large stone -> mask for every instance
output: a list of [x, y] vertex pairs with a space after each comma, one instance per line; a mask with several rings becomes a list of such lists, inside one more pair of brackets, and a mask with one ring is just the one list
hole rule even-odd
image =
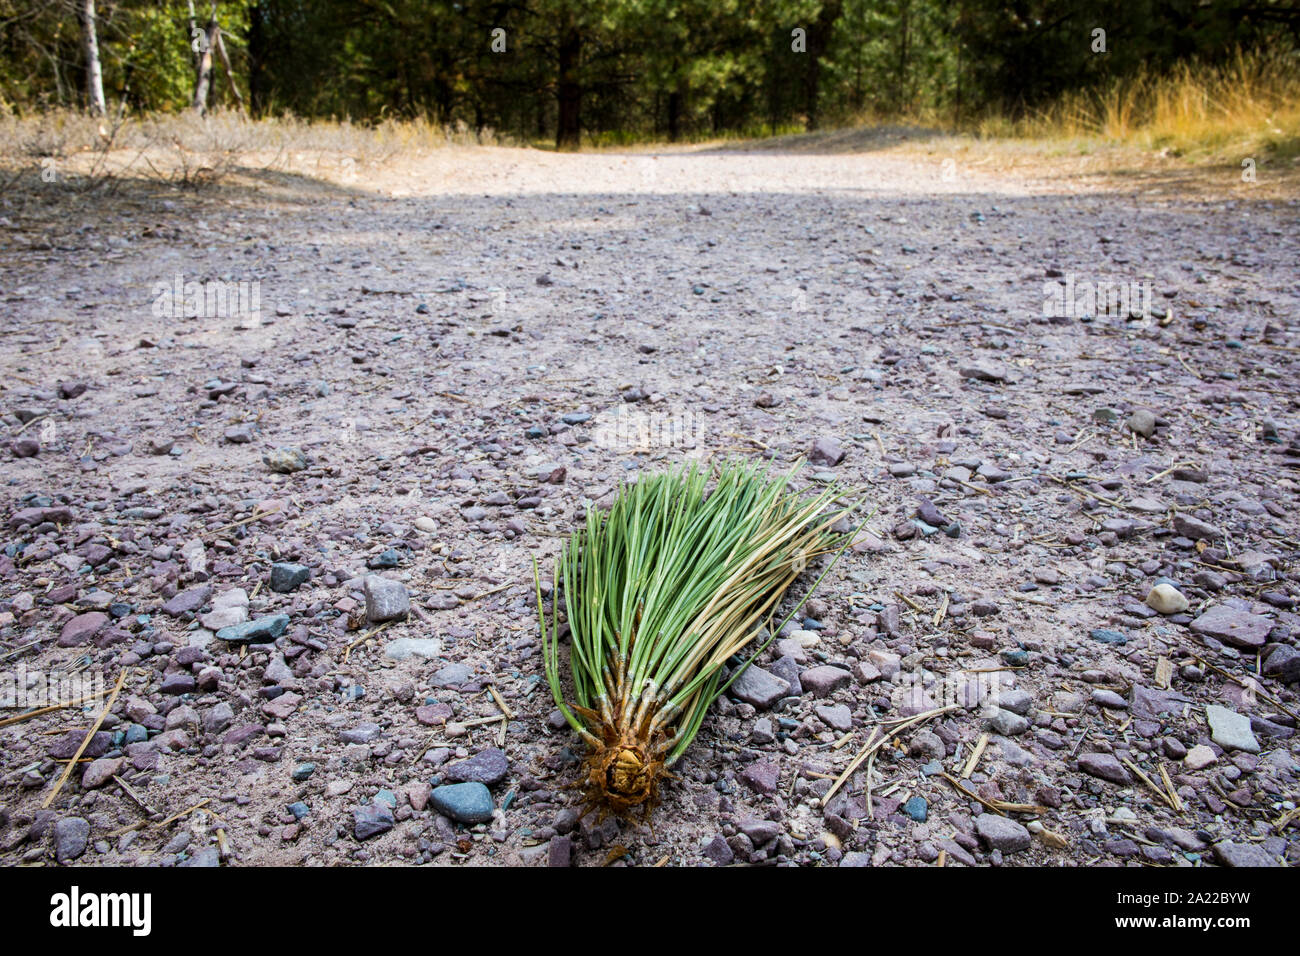
[[430, 796], [429, 803], [438, 812], [460, 823], [471, 824], [483, 823], [492, 819], [494, 804], [490, 793], [486, 785], [480, 782], [465, 782], [435, 787]]
[[81, 817], [64, 817], [55, 822], [53, 832], [56, 859], [61, 863], [70, 862], [80, 857], [86, 849], [90, 832], [89, 822]]
[[1203, 744], [1198, 744], [1188, 751], [1183, 761], [1185, 768], [1190, 771], [1198, 771], [1216, 762], [1217, 757], [1213, 749]]
[[101, 758], [93, 761], [85, 770], [82, 777], [82, 787], [87, 790], [102, 787], [111, 780], [113, 776], [119, 772], [124, 762], [124, 758], [117, 757], [115, 758]]
[[476, 782], [492, 787], [504, 780], [508, 773], [508, 761], [504, 751], [493, 748], [484, 750], [467, 759], [448, 765], [445, 770], [445, 778], [453, 783]]
[[1031, 843], [1031, 836], [1028, 830], [1017, 822], [1006, 817], [986, 813], [978, 816], [974, 821], [976, 833], [990, 849], [995, 849], [1005, 853], [1019, 852], [1028, 849]]
[[374, 574], [365, 576], [363, 587], [366, 603], [366, 615], [369, 622], [376, 623], [406, 618], [410, 610], [410, 600], [406, 587], [400, 582]]
[[272, 565], [269, 585], [272, 590], [279, 593], [287, 593], [296, 589], [308, 580], [310, 576], [310, 568], [300, 564], [281, 562]]
[[1290, 684], [1300, 681], [1300, 652], [1288, 645], [1279, 645], [1272, 650], [1264, 661], [1263, 668], [1264, 674], [1275, 677], [1281, 682]]
[[845, 452], [839, 440], [833, 437], [823, 436], [817, 438], [813, 443], [808, 453], [808, 461], [813, 464], [829, 466], [834, 466], [839, 464], [845, 456]]
[[1278, 867], [1282, 865], [1258, 845], [1225, 841], [1214, 844], [1213, 851], [1215, 857], [1221, 865], [1228, 867]]
[[1080, 755], [1078, 759], [1079, 769], [1095, 777], [1120, 785], [1128, 785], [1131, 781], [1131, 777], [1127, 770], [1113, 754], [1097, 753], [1086, 753]]
[[466, 683], [471, 679], [472, 673], [471, 669], [466, 665], [458, 662], [454, 662], [446, 665], [435, 672], [430, 681], [433, 687], [443, 689], [456, 688]]
[[1136, 409], [1129, 417], [1126, 423], [1128, 428], [1137, 434], [1147, 438], [1151, 437], [1155, 432], [1157, 420], [1155, 414], [1147, 409]]
[[1225, 532], [1221, 528], [1184, 513], [1176, 513], [1173, 519], [1173, 528], [1177, 534], [1195, 540], [1216, 540], [1225, 537]]
[[789, 695], [791, 688], [787, 682], [756, 665], [751, 665], [731, 684], [730, 693], [736, 698], [752, 705], [759, 710], [766, 710], [782, 698]]
[[279, 637], [287, 628], [290, 620], [287, 614], [282, 613], [256, 619], [218, 631], [215, 636], [229, 643], [236, 644], [269, 643]]
[[1237, 647], [1251, 649], [1262, 647], [1274, 625], [1269, 618], [1225, 605], [1216, 605], [1192, 621], [1189, 626], [1194, 631]]
[[57, 644], [61, 647], [71, 647], [84, 645], [90, 642], [108, 622], [107, 614], [97, 611], [93, 611], [78, 615], [68, 620], [62, 629]]
[[1030, 724], [1027, 718], [1011, 711], [1000, 708], [987, 720], [988, 727], [996, 733], [1006, 736], [1013, 736], [1022, 734], [1028, 730]]
[[773, 761], [755, 761], [747, 766], [739, 775], [741, 782], [757, 793], [763, 795], [768, 795], [776, 791], [779, 780], [779, 767]]
[[179, 593], [167, 601], [162, 607], [162, 611], [171, 616], [180, 616], [187, 613], [195, 613], [207, 602], [212, 593], [212, 587], [207, 584], [188, 589]]
[[357, 839], [363, 841], [382, 834], [392, 829], [395, 824], [395, 820], [392, 809], [385, 803], [376, 801], [354, 810], [354, 834]]
[[436, 638], [399, 638], [387, 643], [384, 648], [384, 656], [394, 660], [404, 660], [410, 657], [431, 658], [437, 657], [442, 651], [442, 641]]
[[1253, 753], [1260, 753], [1260, 746], [1251, 729], [1251, 722], [1249, 718], [1218, 705], [1206, 705], [1206, 718], [1211, 731], [1211, 739], [1217, 744], [1225, 749], [1235, 749]]
[[1177, 614], [1187, 610], [1190, 605], [1188, 600], [1177, 588], [1167, 583], [1160, 583], [1150, 590], [1145, 601], [1148, 606], [1160, 613], [1168, 615]]
[[1133, 716], [1138, 719], [1154, 720], [1164, 714], [1181, 715], [1186, 705], [1190, 703], [1190, 699], [1174, 691], [1165, 691], [1134, 683], [1131, 691], [1130, 704]]
[[801, 672], [799, 676], [800, 684], [805, 691], [819, 698], [826, 697], [848, 684], [852, 676], [848, 670], [832, 665], [822, 665]]

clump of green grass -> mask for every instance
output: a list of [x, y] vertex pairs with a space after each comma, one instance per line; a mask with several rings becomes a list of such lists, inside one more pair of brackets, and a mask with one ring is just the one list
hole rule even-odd
[[[725, 663], [767, 635], [745, 665], [773, 639], [772, 618], [785, 591], [816, 557], [842, 550], [852, 536], [832, 530], [854, 507], [835, 505], [841, 490], [833, 486], [810, 498], [788, 490], [798, 465], [784, 476], [770, 477], [766, 469], [745, 463], [722, 466], [710, 488], [709, 474], [695, 466], [645, 478], [623, 488], [608, 514], [590, 508], [585, 527], [573, 535], [556, 561], [553, 614], [548, 625], [538, 577], [537, 596], [547, 678], [558, 708], [589, 746], [582, 781], [589, 808], [624, 816], [635, 808], [651, 812], [663, 773], [683, 754], [698, 733], [710, 705], [741, 671], [724, 680]], [[567, 610], [570, 645], [567, 670], [572, 680], [572, 700], [566, 698], [562, 684], [559, 611], [561, 594]]]

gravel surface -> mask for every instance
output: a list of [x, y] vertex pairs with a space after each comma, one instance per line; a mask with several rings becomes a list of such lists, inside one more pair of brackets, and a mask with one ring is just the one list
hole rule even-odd
[[[83, 750], [104, 700], [0, 726], [0, 863], [160, 865], [356, 864], [1243, 865], [1300, 865], [1298, 834], [1300, 346], [1297, 203], [1235, 193], [1204, 200], [1056, 180], [911, 153], [800, 154], [746, 149], [613, 155], [451, 148], [344, 179], [250, 172], [199, 192], [143, 183], [91, 200], [49, 188], [34, 201], [1, 200], [3, 483], [0, 511], [0, 692], [60, 669], [125, 685]], [[749, 675], [717, 704], [648, 826], [578, 817], [572, 782], [580, 743], [556, 717], [538, 655], [532, 560], [545, 568], [587, 503], [609, 503], [619, 481], [691, 456], [809, 457], [799, 483], [857, 485], [874, 511], [858, 541]], [[1150, 287], [1144, 315], [1130, 316], [1082, 298], [1106, 281]], [[213, 295], [195, 317], [168, 298], [191, 281]], [[257, 312], [230, 314], [243, 282], [256, 282]], [[851, 760], [891, 735], [839, 783]], [[80, 760], [49, 804], [68, 759]]]

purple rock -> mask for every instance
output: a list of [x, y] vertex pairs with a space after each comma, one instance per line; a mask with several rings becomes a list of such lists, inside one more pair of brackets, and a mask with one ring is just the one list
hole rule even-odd
[[751, 665], [731, 684], [730, 693], [736, 698], [752, 705], [759, 710], [766, 710], [782, 698], [789, 695], [791, 690], [790, 685], [784, 680], [756, 665]]
[[572, 839], [566, 835], [557, 835], [550, 840], [548, 848], [548, 867], [569, 867], [572, 863]]
[[975, 820], [975, 830], [979, 837], [992, 849], [1007, 853], [1024, 851], [1030, 847], [1031, 835], [1025, 827], [1015, 821], [1003, 816], [985, 813], [978, 816]]
[[395, 820], [392, 810], [385, 802], [374, 802], [354, 810], [354, 834], [357, 839], [363, 841], [391, 830], [395, 824]]
[[828, 696], [837, 690], [847, 685], [851, 679], [850, 672], [842, 668], [831, 665], [822, 665], [801, 672], [799, 676], [801, 685], [805, 691], [819, 698]]
[[484, 750], [467, 759], [451, 764], [446, 768], [445, 777], [452, 783], [475, 782], [482, 783], [490, 787], [496, 785], [506, 778], [508, 771], [508, 762], [505, 753], [498, 749], [493, 748]]
[[212, 587], [207, 584], [188, 589], [179, 593], [165, 603], [162, 608], [163, 613], [176, 617], [189, 613], [195, 613], [206, 604], [212, 593]]
[[1115, 756], [1111, 754], [1095, 753], [1080, 754], [1078, 761], [1079, 769], [1091, 775], [1116, 784], [1125, 785], [1131, 783], [1131, 778], [1128, 772]]
[[739, 775], [740, 779], [744, 784], [757, 793], [765, 795], [776, 792], [779, 779], [779, 768], [776, 763], [769, 761], [756, 761], [745, 768]]
[[58, 646], [65, 647], [79, 646], [90, 642], [94, 637], [108, 622], [108, 618], [106, 614], [97, 611], [93, 611], [78, 615], [69, 620], [63, 627], [57, 642]]
[[704, 855], [718, 865], [723, 866], [731, 864], [734, 860], [734, 853], [721, 833], [715, 835], [703, 850]]
[[845, 452], [840, 442], [832, 437], [825, 436], [815, 439], [808, 453], [808, 459], [810, 463], [828, 466], [834, 466], [840, 463], [845, 456]]
[[175, 695], [190, 693], [194, 692], [196, 688], [196, 682], [194, 677], [181, 671], [165, 675], [159, 688], [161, 693]]
[[1236, 647], [1252, 649], [1262, 647], [1274, 625], [1269, 618], [1225, 605], [1217, 605], [1195, 619], [1189, 626], [1194, 631]]

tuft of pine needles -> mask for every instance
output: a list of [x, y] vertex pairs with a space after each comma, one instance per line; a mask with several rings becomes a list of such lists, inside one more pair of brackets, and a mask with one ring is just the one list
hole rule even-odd
[[[841, 550], [853, 537], [832, 530], [854, 507], [834, 505], [842, 491], [833, 485], [812, 498], [789, 491], [789, 481], [802, 462], [785, 475], [770, 477], [765, 467], [740, 463], [721, 466], [710, 488], [710, 475], [696, 465], [644, 478], [622, 488], [608, 515], [590, 507], [584, 528], [574, 533], [556, 561], [550, 626], [542, 602], [540, 577], [535, 574], [546, 674], [556, 705], [589, 747], [581, 782], [590, 808], [625, 817], [636, 807], [647, 815], [657, 801], [659, 780], [697, 736], [709, 706], [744, 669], [738, 667], [724, 683], [724, 664], [766, 634], [766, 639], [745, 659], [744, 667], [776, 636], [771, 620], [785, 591], [816, 557]], [[560, 645], [561, 594], [567, 613], [572, 701], [564, 699]]]

